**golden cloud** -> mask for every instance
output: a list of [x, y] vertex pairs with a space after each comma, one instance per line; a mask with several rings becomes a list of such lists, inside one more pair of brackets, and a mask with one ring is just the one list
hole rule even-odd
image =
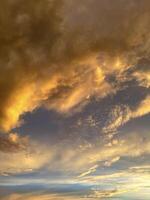
[[126, 123], [130, 120], [140, 117], [141, 117], [150, 113], [150, 97], [149, 95], [144, 98], [134, 109], [130, 109], [130, 107], [125, 105], [119, 106], [117, 105], [110, 113], [110, 120], [108, 120], [107, 125], [103, 128], [103, 132], [112, 134], [112, 136], [116, 133], [118, 128]]
[[3, 200], [59, 200], [57, 199], [64, 200], [77, 200], [75, 199], [81, 200], [81, 198], [80, 197], [76, 197], [63, 195], [62, 196], [57, 194], [46, 194], [38, 193], [40, 194], [36, 193], [38, 194], [34, 193], [29, 193], [27, 194], [13, 194], [3, 198], [5, 199]]
[[40, 148], [39, 149], [39, 145], [32, 141], [27, 137], [21, 137], [19, 136], [15, 133], [11, 133], [10, 135], [4, 136], [6, 135], [1, 136], [0, 141], [0, 160], [1, 164], [0, 169], [0, 175], [2, 175], [7, 176], [12, 174], [29, 173], [31, 172], [39, 169], [47, 163], [51, 158], [51, 153], [44, 148], [40, 144]]
[[[60, 112], [67, 112], [79, 105], [83, 107], [91, 96], [95, 96], [101, 98], [116, 91], [120, 86], [119, 82], [129, 78], [125, 76], [125, 72], [145, 56], [149, 56], [149, 26], [150, 18], [149, 11], [150, 5], [149, 1], [145, 0], [141, 2], [133, 1], [121, 1], [117, 0], [112, 6], [111, 0], [103, 1], [76, 1], [74, 2], [53, 0], [33, 1], [27, 2], [24, 0], [18, 0], [12, 1], [6, 0], [2, 0], [0, 11], [0, 24], [1, 30], [0, 45], [0, 127], [2, 131], [8, 132], [13, 128], [21, 124], [20, 117], [27, 112], [31, 112], [38, 107], [44, 106], [49, 109], [54, 109]], [[113, 85], [106, 79], [111, 76], [115, 76], [118, 82], [118, 86]], [[140, 75], [138, 73], [133, 75], [139, 80]], [[147, 81], [148, 76], [141, 74]], [[90, 11], [92, 7], [93, 11], [92, 16]], [[111, 4], [111, 11], [109, 8]]]

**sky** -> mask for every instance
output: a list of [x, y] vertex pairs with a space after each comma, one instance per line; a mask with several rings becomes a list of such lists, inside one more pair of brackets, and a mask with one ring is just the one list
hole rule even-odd
[[0, 200], [110, 200], [150, 200], [150, 195], [150, 25], [150, 0], [144, 0], [20, 0], [0, 0], [0, 7]]

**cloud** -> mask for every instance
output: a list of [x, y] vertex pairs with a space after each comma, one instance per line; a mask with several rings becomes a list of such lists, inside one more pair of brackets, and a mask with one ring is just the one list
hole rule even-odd
[[[118, 0], [112, 5], [111, 0], [103, 1], [96, 0], [92, 1], [66, 1], [50, 0], [25, 2], [24, 0], [6, 1], [2, 1], [0, 20], [1, 32], [0, 43], [1, 41], [0, 54], [0, 89], [1, 93], [0, 108], [0, 127], [2, 131], [8, 132], [13, 128], [21, 125], [21, 118], [24, 114], [42, 106], [48, 109], [53, 109], [59, 112], [68, 112], [78, 106], [83, 107], [89, 100], [91, 96], [102, 98], [113, 93], [120, 88], [120, 82], [127, 80], [126, 71], [132, 68], [141, 58], [149, 56], [149, 30], [148, 32], [150, 18], [149, 11], [150, 3], [146, 0], [141, 2], [133, 1], [122, 1]], [[109, 81], [111, 76], [115, 76], [116, 83]], [[140, 81], [139, 76], [135, 72], [132, 76]]]
[[149, 95], [141, 102], [140, 103], [137, 107], [133, 112], [132, 114], [132, 118], [141, 117], [142, 116], [150, 113], [150, 95]]
[[[124, 170], [117, 170], [117, 172], [109, 169], [107, 173], [105, 170], [105, 174], [101, 174], [101, 171], [98, 171], [96, 174], [92, 175], [88, 175], [79, 180], [80, 184], [86, 184], [93, 185], [91, 192], [87, 197], [105, 199], [113, 197], [113, 198], [117, 198], [130, 197], [128, 198], [136, 197], [135, 193], [136, 191], [137, 197], [142, 198], [148, 199], [149, 195], [149, 191], [146, 190], [147, 187], [149, 187], [149, 169], [150, 169], [148, 165], [144, 165], [138, 166], [135, 165], [134, 167], [125, 167]], [[106, 186], [106, 190], [101, 189], [105, 188]]]
[[145, 87], [150, 88], [150, 71], [142, 71], [138, 72], [138, 71], [134, 73], [134, 75], [138, 81], [139, 81], [140, 85]]
[[27, 137], [21, 137], [16, 134], [12, 133], [6, 137], [5, 135], [1, 136], [0, 141], [0, 163], [1, 161], [0, 170], [0, 175], [7, 176], [15, 174], [28, 173], [30, 173], [39, 169], [43, 166], [50, 160], [51, 154], [47, 152], [45, 148], [40, 145], [40, 149], [38, 143], [32, 141]]
[[[78, 184], [80, 185], [80, 189], [76, 189], [75, 191], [71, 189], [65, 190], [63, 192], [61, 186], [56, 184], [58, 193], [51, 191], [51, 185], [56, 185], [48, 179], [40, 183], [44, 185], [48, 184], [49, 189], [45, 190], [41, 189], [41, 190], [30, 192], [27, 189], [27, 193], [17, 192], [5, 195], [3, 198], [5, 200], [35, 200], [33, 199], [40, 200], [55, 200], [59, 199], [66, 200], [66, 199], [70, 200], [91, 199], [89, 200], [95, 199], [99, 199], [116, 198], [131, 197], [129, 198], [135, 197], [147, 199], [149, 198], [149, 190], [145, 189], [149, 186], [149, 180], [150, 176], [149, 174], [150, 166], [146, 165], [136, 166], [127, 168], [118, 172], [109, 171], [102, 175], [100, 172], [96, 174], [92, 175], [91, 173], [86, 176], [78, 178]], [[76, 179], [72, 178], [70, 181], [76, 183]], [[65, 180], [61, 180], [63, 184], [66, 179]], [[62, 192], [59, 192], [59, 187], [61, 188], [60, 191]], [[87, 184], [89, 186], [86, 188]]]
[[97, 171], [98, 167], [109, 167], [118, 162], [124, 157], [128, 158], [132, 158], [132, 157], [137, 159], [141, 156], [145, 156], [150, 154], [150, 143], [149, 137], [147, 133], [142, 133], [142, 135], [139, 133], [127, 133], [124, 135], [117, 135], [116, 138], [108, 138], [104, 135], [102, 139], [98, 141], [95, 144], [91, 142], [87, 143], [84, 138], [74, 138], [74, 143], [68, 139], [58, 142], [55, 144], [48, 145], [42, 144], [31, 139], [23, 138], [20, 137], [16, 134], [11, 134], [6, 137], [5, 133], [1, 141], [0, 146], [0, 163], [1, 161], [0, 171], [2, 175], [16, 174], [39, 171], [45, 171], [48, 173], [52, 174], [57, 172], [61, 173], [66, 174], [70, 173], [81, 178]]
[[[150, 48], [150, 34], [149, 30], [150, 18], [150, 0], [139, 1], [135, 0], [115, 0], [112, 5], [112, 0], [78, 0], [74, 1], [64, 0], [1, 0], [0, 17], [0, 132], [8, 133], [0, 136], [0, 176], [16, 177], [28, 173], [39, 172], [52, 175], [57, 174], [70, 175], [75, 177], [72, 182], [87, 184], [110, 183], [111, 179], [115, 186], [116, 180], [120, 181], [120, 176], [128, 180], [123, 184], [124, 188], [120, 186], [100, 190], [94, 189], [83, 197], [88, 198], [96, 198], [100, 199], [113, 197], [141, 187], [149, 185], [149, 166], [135, 166], [125, 171], [101, 176], [96, 176], [101, 166], [108, 170], [113, 165], [121, 162], [123, 158], [127, 159], [132, 158], [137, 159], [150, 154], [150, 141], [147, 133], [125, 133], [125, 135], [114, 135], [118, 129], [130, 120], [150, 114], [150, 98], [149, 94], [150, 80], [149, 66]], [[11, 129], [21, 126], [25, 115], [39, 108], [56, 111], [64, 115], [78, 112], [93, 99], [99, 101], [103, 98], [109, 97], [124, 89], [129, 89], [131, 83], [135, 84], [138, 88], [148, 91], [144, 98], [134, 106], [116, 104], [110, 111], [108, 120], [99, 135], [88, 135], [88, 139], [82, 135], [77, 138], [72, 133], [71, 137], [50, 145], [42, 144], [27, 137], [21, 137]], [[48, 194], [43, 192], [22, 194], [17, 192], [2, 199], [7, 200], [51, 200], [60, 199], [69, 200], [80, 199], [80, 196], [69, 195]], [[96, 118], [88, 116], [87, 120], [78, 122], [88, 124], [84, 131], [96, 128], [100, 132], [102, 124]], [[133, 182], [131, 184], [131, 178], [135, 178]]]
[[68, 144], [68, 142], [60, 143], [55, 146], [55, 144], [52, 148], [48, 151], [51, 152], [51, 159], [47, 162], [45, 167], [48, 171], [52, 173], [57, 172], [61, 172], [64, 174], [70, 173], [81, 178], [88, 175], [88, 174], [95, 173], [99, 167], [109, 167], [118, 162], [123, 158], [135, 158], [137, 161], [141, 156], [145, 156], [150, 154], [150, 144], [148, 135], [143, 133], [143, 136], [138, 133], [129, 133], [124, 136], [121, 136], [115, 139], [106, 140], [103, 144], [100, 140], [96, 145], [92, 144], [87, 147], [87, 145], [85, 142], [85, 149], [83, 145], [79, 142], [74, 139], [74, 143], [72, 146], [72, 143]]
[[102, 199], [114, 197], [121, 194], [126, 193], [129, 191], [124, 189], [120, 190], [122, 189], [119, 190], [115, 189], [113, 190], [109, 190], [103, 191], [97, 190], [93, 191], [93, 195], [92, 193], [89, 195], [87, 195], [87, 199], [88, 198], [94, 199], [92, 198], [98, 199]]
[[94, 165], [96, 166], [91, 167], [88, 171], [83, 173], [79, 175], [79, 179], [81, 177], [83, 177], [96, 171], [96, 170], [98, 166], [99, 165]]
[[0, 138], [0, 151], [6, 153], [15, 152], [26, 149], [28, 142], [28, 137], [21, 137], [16, 133], [11, 133], [8, 135], [2, 135], [1, 133]]
[[64, 195], [65, 196], [61, 195], [63, 196], [56, 194], [44, 194], [40, 193], [38, 194], [31, 193], [27, 194], [13, 194], [3, 198], [5, 199], [3, 200], [56, 200], [60, 199], [61, 200], [74, 200], [76, 199], [81, 200], [80, 196], [79, 198], [77, 197], [66, 196]]
[[103, 126], [103, 131], [106, 133], [112, 134], [112, 135], [116, 133], [118, 128], [120, 127], [129, 121], [136, 118], [141, 117], [150, 113], [150, 96], [148, 95], [133, 109], [132, 109], [128, 106], [127, 105], [123, 105], [119, 106], [120, 105], [115, 106], [110, 113], [110, 118], [107, 122], [105, 126], [104, 128]]

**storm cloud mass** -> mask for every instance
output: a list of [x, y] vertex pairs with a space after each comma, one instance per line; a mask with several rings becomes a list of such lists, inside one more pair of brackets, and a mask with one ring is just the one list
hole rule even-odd
[[[19, 185], [13, 193], [9, 192], [7, 196], [2, 193], [3, 199], [10, 200], [38, 199], [42, 200], [53, 199], [79, 199], [83, 197], [87, 199], [105, 199], [126, 193], [130, 195], [133, 189], [143, 192], [144, 188], [150, 186], [148, 180], [144, 183], [143, 179], [149, 176], [150, 165], [149, 161], [150, 149], [149, 123], [150, 117], [150, 19], [150, 0], [144, 0], [54, 0], [1, 0], [0, 5], [0, 162], [1, 186], [20, 184], [35, 184], [40, 183], [46, 187], [43, 192], [28, 191], [27, 195], [19, 191]], [[76, 184], [73, 189], [75, 193], [77, 185], [84, 186], [90, 184], [92, 188], [86, 188], [72, 196], [68, 196], [65, 192], [60, 195], [58, 189], [72, 191], [71, 184]], [[141, 180], [141, 185], [133, 184], [128, 187], [127, 183], [135, 175]], [[47, 185], [55, 183], [57, 191], [47, 193]], [[105, 180], [102, 190], [98, 189], [98, 183], [101, 178]], [[124, 176], [123, 187], [119, 186], [120, 176]], [[144, 200], [150, 195], [150, 191], [145, 191]], [[61, 188], [61, 183], [68, 184], [67, 188]], [[110, 188], [105, 187], [110, 179]], [[26, 176], [31, 178], [29, 182]], [[49, 180], [46, 178], [48, 173]]]

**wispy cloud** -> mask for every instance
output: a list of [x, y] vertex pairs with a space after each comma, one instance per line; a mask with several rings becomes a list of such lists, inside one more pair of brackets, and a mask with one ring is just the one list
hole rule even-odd
[[117, 105], [110, 113], [110, 118], [106, 125], [103, 129], [104, 132], [107, 133], [114, 134], [116, 133], [118, 128], [122, 126], [129, 121], [135, 118], [141, 117], [150, 113], [150, 97], [149, 95], [139, 103], [134, 109], [130, 109], [130, 107], [126, 105], [119, 106]]

